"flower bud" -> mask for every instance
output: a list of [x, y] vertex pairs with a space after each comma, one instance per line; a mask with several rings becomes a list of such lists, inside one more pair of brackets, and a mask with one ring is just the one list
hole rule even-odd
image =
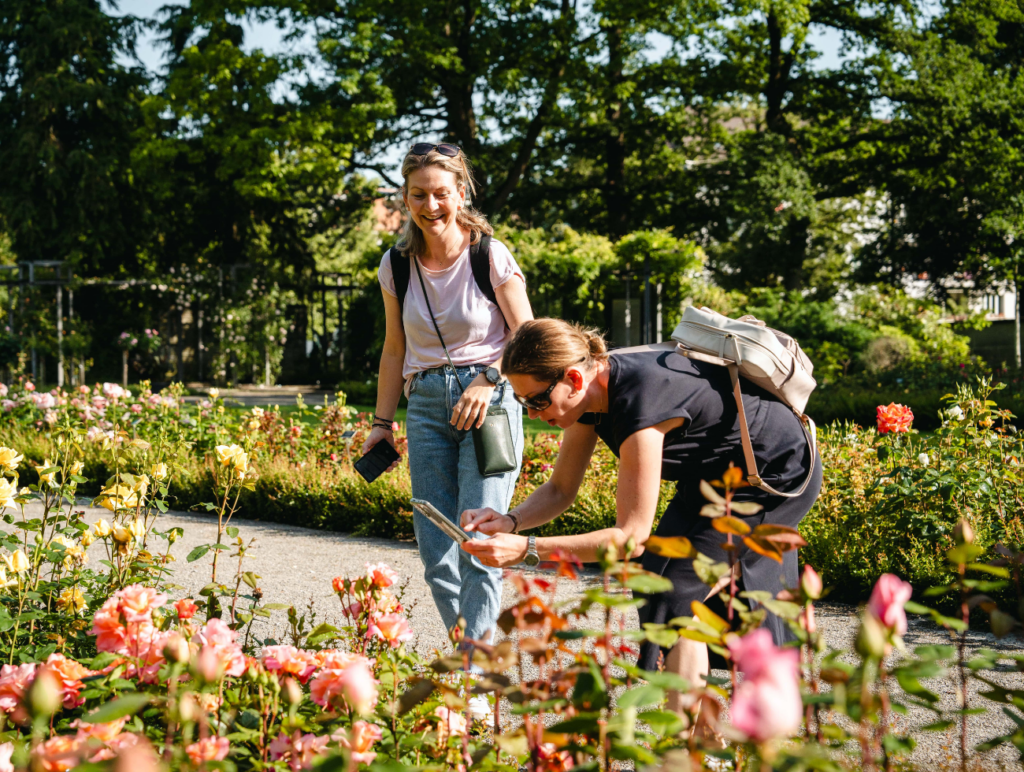
[[630, 537], [627, 541], [625, 545], [625, 554], [627, 558], [631, 557], [634, 553], [636, 549], [636, 540], [634, 537]]
[[182, 722], [191, 722], [195, 721], [199, 714], [199, 709], [197, 704], [191, 693], [185, 693], [178, 702], [178, 716]]
[[188, 643], [184, 637], [175, 634], [170, 636], [165, 643], [163, 650], [163, 655], [169, 662], [176, 663], [188, 662], [190, 655], [190, 651]]
[[94, 542], [94, 537], [91, 531], [86, 531], [82, 532], [81, 537], [81, 543], [83, 547], [87, 548]]
[[23, 551], [19, 549], [9, 556], [4, 556], [5, 563], [11, 572], [17, 574], [23, 573], [29, 570], [30, 564], [27, 557]]
[[96, 536], [103, 538], [111, 534], [111, 528], [108, 522], [101, 517], [93, 526]]
[[52, 715], [60, 708], [63, 696], [62, 689], [53, 673], [48, 669], [42, 667], [38, 672], [28, 691], [28, 703], [33, 713], [37, 715]]
[[154, 481], [163, 481], [168, 475], [168, 470], [166, 464], [162, 463], [152, 465], [150, 473]]
[[961, 518], [954, 529], [954, 538], [957, 544], [972, 544], [975, 539], [975, 534], [969, 522], [965, 519]]
[[811, 565], [805, 565], [803, 573], [801, 577], [801, 588], [804, 595], [807, 599], [814, 600], [820, 599], [823, 591], [823, 585], [820, 577]]
[[612, 542], [599, 548], [598, 557], [602, 569], [607, 569], [618, 562], [619, 550]]
[[118, 524], [113, 527], [112, 532], [114, 540], [120, 543], [128, 543], [132, 538], [132, 534], [130, 530], [122, 525]]
[[888, 644], [887, 631], [880, 621], [875, 618], [872, 614], [868, 613], [863, 616], [856, 643], [858, 652], [865, 657], [881, 658], [885, 655]]
[[302, 700], [303, 696], [302, 691], [295, 679], [290, 677], [284, 678], [283, 689], [284, 693], [287, 700], [290, 705], [298, 705]]

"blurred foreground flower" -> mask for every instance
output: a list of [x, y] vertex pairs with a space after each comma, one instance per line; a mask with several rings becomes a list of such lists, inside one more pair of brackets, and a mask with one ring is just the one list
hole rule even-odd
[[904, 606], [911, 598], [913, 589], [911, 585], [892, 574], [884, 574], [879, 578], [872, 591], [867, 607], [867, 611], [888, 630], [899, 636], [903, 636], [907, 629], [907, 619]]
[[780, 649], [775, 646], [768, 629], [760, 628], [743, 637], [732, 636], [728, 643], [730, 653], [744, 677], [734, 692], [731, 709], [732, 725], [756, 742], [791, 736], [799, 729], [802, 717], [802, 702], [798, 682], [799, 652], [795, 649]]

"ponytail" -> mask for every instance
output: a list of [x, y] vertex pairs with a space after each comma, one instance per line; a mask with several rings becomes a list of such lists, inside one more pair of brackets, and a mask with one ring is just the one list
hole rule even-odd
[[589, 371], [597, 361], [605, 361], [608, 357], [608, 349], [603, 336], [598, 330], [557, 319], [542, 318], [526, 322], [519, 326], [506, 345], [502, 359], [502, 372], [506, 374], [529, 375], [539, 381], [551, 382], [561, 380], [570, 366], [581, 365]]

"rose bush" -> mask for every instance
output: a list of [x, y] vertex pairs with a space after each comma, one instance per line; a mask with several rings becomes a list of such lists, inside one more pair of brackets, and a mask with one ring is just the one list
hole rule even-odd
[[[197, 598], [175, 598], [172, 550], [181, 533], [158, 526], [177, 476], [178, 445], [141, 439], [116, 423], [102, 444], [114, 474], [97, 496], [112, 518], [88, 525], [75, 505], [89, 430], [64, 415], [53, 428], [53, 462], [36, 470], [37, 483], [22, 487], [19, 476], [27, 464], [20, 449], [1, 447], [2, 476], [17, 491], [0, 511], [4, 519], [0, 635], [8, 661], [0, 671], [0, 767], [57, 770], [122, 762], [134, 769], [355, 769], [377, 763], [408, 769], [552, 770], [639, 767], [674, 770], [727, 762], [751, 770], [890, 768], [914, 746], [914, 732], [951, 727], [981, 708], [962, 699], [955, 711], [945, 712], [921, 679], [951, 675], [959, 685], [974, 677], [989, 686], [984, 695], [1024, 727], [1024, 694], [998, 686], [989, 673], [1014, 657], [986, 650], [966, 660], [965, 639], [972, 607], [987, 612], [998, 635], [1019, 630], [1019, 620], [985, 593], [1002, 591], [1024, 562], [1020, 553], [1001, 545], [999, 561], [984, 563], [974, 527], [961, 519], [943, 556], [955, 579], [931, 594], [952, 596], [961, 613], [950, 617], [909, 600], [912, 588], [897, 577], [881, 577], [864, 614], [855, 652], [828, 651], [814, 621], [814, 602], [824, 590], [816, 571], [806, 567], [799, 585], [779, 595], [741, 591], [733, 565], [709, 561], [682, 537], [648, 540], [649, 551], [692, 558], [696, 574], [710, 586], [723, 586], [724, 619], [700, 602], [692, 604], [692, 615], [636, 630], [627, 628], [623, 610], [642, 602], [632, 594], [665, 592], [671, 585], [607, 547], [600, 556], [601, 580], [567, 603], [555, 603], [559, 580], [577, 577], [573, 557], [561, 556], [546, 576], [510, 575], [519, 597], [499, 617], [500, 638], [425, 660], [413, 649], [400, 576], [384, 564], [367, 565], [364, 574], [332, 581], [345, 622], [339, 628], [264, 600], [257, 576], [241, 568], [248, 547], [232, 523], [239, 496], [259, 478], [260, 436], [255, 427], [213, 446], [210, 461], [218, 497], [208, 505], [218, 520], [218, 539], [193, 550], [187, 560], [208, 560], [212, 579]], [[645, 672], [634, 665], [637, 644], [645, 639], [669, 648], [682, 637], [704, 642], [730, 662], [729, 677], [692, 685], [669, 672]], [[794, 532], [749, 527], [731, 515], [731, 500], [743, 476], [731, 472], [705, 489], [716, 530], [775, 559], [802, 542]], [[901, 647], [907, 612], [927, 614], [957, 635], [957, 646], [925, 646], [894, 664], [885, 658], [891, 646]], [[889, 687], [897, 679], [915, 704], [935, 714], [927, 726], [893, 730], [892, 712], [903, 709]], [[769, 610], [789, 621], [798, 645], [779, 650], [760, 626]], [[252, 623], [277, 611], [287, 612], [287, 640], [256, 639]], [[495, 699], [495, 726], [473, 724], [467, 702], [472, 693]], [[986, 740], [982, 749], [1008, 742], [1024, 748], [1024, 730]], [[670, 691], [684, 693], [679, 714], [665, 709]], [[218, 557], [240, 558], [230, 579]], [[971, 753], [962, 730], [961, 753]]]

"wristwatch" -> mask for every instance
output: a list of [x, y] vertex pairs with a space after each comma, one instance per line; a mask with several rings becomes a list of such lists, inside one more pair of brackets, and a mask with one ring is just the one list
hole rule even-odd
[[493, 385], [497, 385], [502, 379], [501, 373], [495, 367], [488, 367], [483, 372], [486, 379]]
[[533, 534], [528, 537], [528, 551], [522, 562], [529, 567], [536, 567], [541, 562], [536, 547], [536, 538]]

